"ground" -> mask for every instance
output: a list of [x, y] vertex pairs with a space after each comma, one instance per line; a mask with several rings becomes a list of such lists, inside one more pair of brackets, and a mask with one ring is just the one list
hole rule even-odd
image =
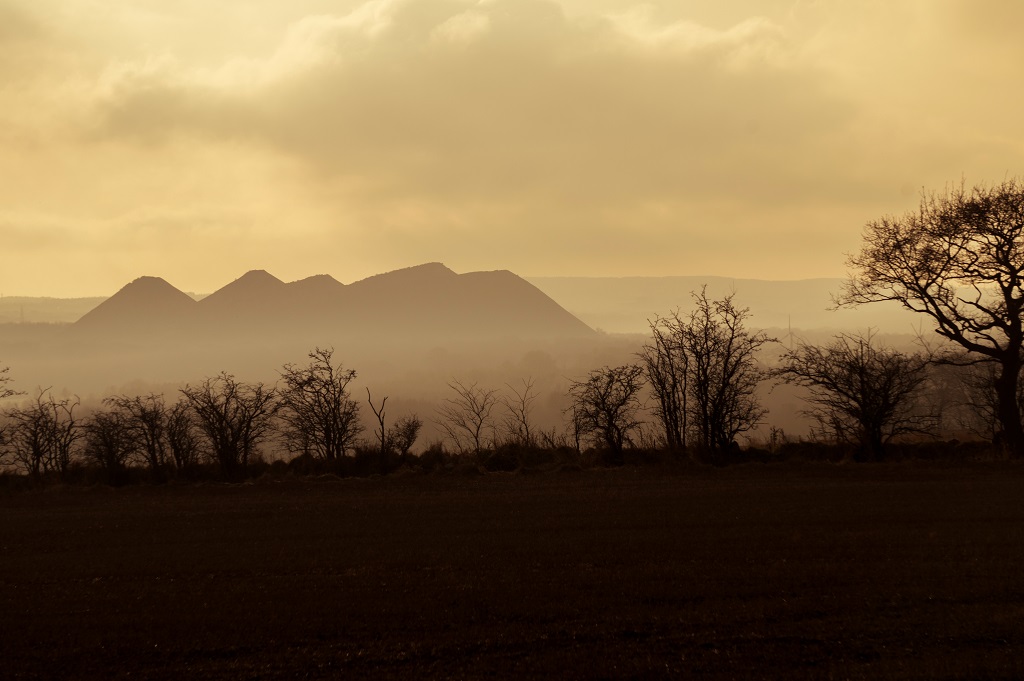
[[904, 464], [877, 465], [746, 465], [720, 469], [619, 469], [541, 474], [413, 475], [365, 480], [293, 479], [238, 485], [177, 485], [115, 489], [68, 487], [0, 495], [0, 676], [11, 679], [235, 679], [564, 677], [569, 678], [752, 678], [807, 679], [1020, 678], [1024, 672], [1024, 467], [1010, 464]]

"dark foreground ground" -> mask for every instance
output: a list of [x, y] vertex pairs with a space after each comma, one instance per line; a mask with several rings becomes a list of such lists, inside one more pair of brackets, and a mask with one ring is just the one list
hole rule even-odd
[[569, 677], [574, 678], [865, 678], [1020, 678], [1024, 670], [1024, 467], [1004, 465], [900, 466], [749, 466], [673, 473], [629, 469], [539, 475], [417, 476], [370, 480], [316, 480], [112, 490], [71, 488], [0, 494], [0, 677], [7, 679], [91, 678], [213, 679]]

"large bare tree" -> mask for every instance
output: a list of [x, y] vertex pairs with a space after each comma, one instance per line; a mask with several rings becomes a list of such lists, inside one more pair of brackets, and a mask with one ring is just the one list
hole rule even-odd
[[681, 341], [688, 363], [687, 389], [692, 413], [692, 422], [699, 447], [711, 457], [712, 462], [719, 462], [722, 452], [732, 447], [737, 436], [756, 427], [767, 412], [761, 405], [756, 393], [759, 383], [766, 378], [766, 372], [759, 367], [757, 354], [764, 345], [775, 340], [760, 332], [751, 332], [746, 327], [750, 310], [735, 306], [733, 293], [720, 300], [709, 300], [705, 289], [693, 294], [695, 307], [680, 331]]
[[140, 450], [140, 443], [136, 426], [130, 413], [126, 410], [115, 406], [114, 408], [95, 412], [84, 423], [84, 455], [98, 465], [106, 476], [109, 483], [116, 485], [124, 482], [129, 464]]
[[323, 349], [318, 347], [308, 354], [311, 363], [303, 366], [288, 364], [284, 366], [281, 376], [284, 385], [280, 396], [282, 409], [281, 416], [284, 423], [284, 435], [287, 446], [293, 452], [309, 454], [319, 459], [332, 461], [344, 458], [363, 428], [359, 422], [359, 404], [351, 397], [349, 385], [356, 377], [356, 371], [334, 363], [332, 348]]
[[[132, 431], [154, 479], [162, 479], [167, 465], [167, 431], [168, 411], [163, 396], [151, 393], [145, 396], [129, 396], [125, 395], [106, 398], [104, 402], [123, 414], [122, 423]], [[118, 423], [106, 418], [97, 425], [105, 436], [108, 432], [113, 433]]]
[[643, 367], [633, 364], [614, 367], [605, 367], [591, 371], [585, 380], [575, 381], [570, 385], [569, 394], [572, 401], [573, 420], [580, 433], [594, 436], [597, 441], [607, 449], [611, 463], [619, 464], [623, 462], [623, 448], [631, 442], [631, 434], [637, 430], [641, 424], [639, 413], [642, 407], [639, 397], [643, 384]]
[[909, 354], [877, 345], [870, 334], [863, 336], [841, 334], [824, 346], [801, 343], [783, 355], [776, 375], [786, 382], [803, 386], [809, 390], [806, 399], [810, 407], [805, 413], [817, 421], [819, 428], [839, 442], [848, 442], [859, 446], [861, 458], [879, 459], [886, 444], [899, 435], [923, 432], [936, 423], [934, 415], [922, 410], [916, 400], [927, 379], [928, 358], [920, 354]]
[[994, 382], [1002, 440], [1010, 454], [1024, 457], [1024, 430], [1017, 388], [1024, 356], [1024, 183], [1009, 178], [998, 185], [968, 188], [963, 184], [940, 193], [924, 194], [917, 210], [900, 216], [887, 216], [866, 224], [861, 250], [848, 258], [851, 274], [837, 303], [850, 305], [891, 300], [932, 319], [937, 335], [968, 352], [969, 358], [990, 362], [999, 367]]
[[17, 467], [33, 478], [46, 473], [55, 473], [63, 477], [67, 472], [75, 453], [75, 445], [82, 433], [75, 411], [80, 405], [78, 397], [55, 398], [50, 390], [39, 390], [35, 398], [22, 405], [7, 411], [9, 429], [6, 438], [5, 447]]
[[181, 391], [196, 416], [200, 429], [207, 438], [210, 448], [221, 467], [222, 473], [230, 479], [244, 473], [250, 459], [256, 452], [258, 446], [270, 433], [277, 408], [276, 391], [261, 383], [249, 384], [237, 381], [233, 375], [224, 372], [215, 377], [207, 378], [197, 386], [186, 385]]

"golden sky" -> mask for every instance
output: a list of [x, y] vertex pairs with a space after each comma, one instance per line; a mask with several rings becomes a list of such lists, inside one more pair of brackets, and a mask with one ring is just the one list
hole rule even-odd
[[921, 187], [940, 189], [949, 182], [993, 182], [1023, 172], [1024, 136], [1021, 130], [1024, 3], [1014, 0], [684, 0], [640, 3], [609, 0], [0, 0], [0, 293], [7, 295], [107, 295], [141, 274], [161, 276], [185, 291], [210, 292], [250, 269], [266, 269], [286, 280], [327, 272], [344, 282], [421, 262], [442, 261], [456, 271], [510, 269], [522, 275], [716, 275], [778, 279], [844, 275], [844, 253], [856, 249], [866, 220], [915, 207]]

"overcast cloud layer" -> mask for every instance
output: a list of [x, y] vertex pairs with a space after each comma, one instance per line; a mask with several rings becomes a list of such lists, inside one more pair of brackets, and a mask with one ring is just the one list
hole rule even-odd
[[1024, 172], [1019, 69], [1024, 62], [1024, 4], [1011, 0], [713, 0], [638, 4], [613, 0], [220, 0], [216, 4], [198, 0], [0, 0], [0, 234], [3, 244], [0, 290], [4, 295], [103, 295], [143, 273], [162, 276], [185, 290], [211, 291], [249, 269], [264, 268], [287, 280], [325, 271], [346, 282], [385, 270], [439, 259], [456, 270], [510, 269], [524, 275], [719, 275], [781, 279], [844, 274], [844, 252], [856, 249], [866, 220], [915, 207], [920, 188], [940, 189], [949, 182], [991, 182]]

